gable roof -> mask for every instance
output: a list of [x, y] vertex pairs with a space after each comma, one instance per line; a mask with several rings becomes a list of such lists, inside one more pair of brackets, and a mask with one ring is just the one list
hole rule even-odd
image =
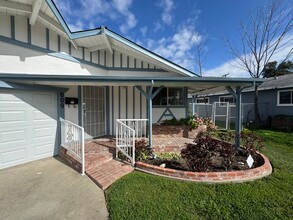
[[133, 56], [146, 61], [168, 71], [176, 73], [185, 76], [193, 77], [198, 75], [189, 70], [180, 66], [137, 44], [126, 38], [103, 26], [93, 29], [75, 32], [71, 32], [68, 26], [54, 2], [51, 0], [11, 0], [7, 1], [0, 1], [0, 10], [9, 9], [9, 13], [17, 15], [25, 16], [30, 18], [30, 23], [33, 23], [37, 20], [47, 27], [51, 29], [69, 40], [77, 48], [78, 46], [87, 48], [91, 51], [106, 49], [112, 54], [114, 50], [129, 53]]

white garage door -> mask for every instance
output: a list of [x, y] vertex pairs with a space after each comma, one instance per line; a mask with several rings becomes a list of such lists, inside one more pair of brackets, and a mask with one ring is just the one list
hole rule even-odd
[[52, 156], [58, 152], [56, 152], [57, 138], [57, 100], [56, 93], [12, 91], [0, 91], [0, 169], [28, 162]]

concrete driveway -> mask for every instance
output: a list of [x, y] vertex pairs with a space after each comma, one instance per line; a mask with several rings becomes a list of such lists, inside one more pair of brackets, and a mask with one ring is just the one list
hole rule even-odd
[[27, 219], [31, 220], [38, 219], [89, 219], [102, 220], [108, 218], [108, 213], [106, 207], [104, 195], [103, 191], [97, 186], [86, 176], [82, 176], [55, 158], [48, 158], [16, 167], [0, 170], [0, 218], [5, 219], [22, 220]]

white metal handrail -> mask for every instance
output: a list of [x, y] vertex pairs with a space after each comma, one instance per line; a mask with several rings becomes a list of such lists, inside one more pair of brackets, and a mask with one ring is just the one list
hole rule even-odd
[[134, 167], [135, 161], [135, 130], [128, 126], [118, 119], [116, 121], [116, 159], [118, 156], [119, 151], [125, 155], [131, 162]]
[[131, 162], [134, 167], [135, 164], [135, 140], [145, 138], [147, 134], [146, 126], [148, 121], [147, 119], [116, 119], [116, 158], [118, 157], [118, 153], [120, 152], [124, 154]]
[[65, 148], [71, 153], [81, 162], [82, 166], [82, 175], [86, 174], [85, 173], [85, 163], [84, 142], [84, 128], [67, 120], [61, 119], [60, 117], [61, 127], [61, 145]]
[[147, 125], [148, 119], [116, 119], [120, 122], [123, 123], [128, 126], [134, 130], [135, 130], [135, 138], [137, 139], [146, 138], [147, 136]]

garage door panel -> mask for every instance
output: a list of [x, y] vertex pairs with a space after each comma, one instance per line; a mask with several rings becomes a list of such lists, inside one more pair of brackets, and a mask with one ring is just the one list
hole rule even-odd
[[24, 162], [25, 162], [27, 155], [27, 150], [26, 148], [22, 148], [20, 149], [10, 150], [5, 152], [1, 152], [0, 155], [1, 160], [1, 165], [2, 165], [4, 169], [4, 167], [8, 167], [14, 164], [20, 164]]
[[32, 114], [32, 118], [33, 122], [38, 122], [36, 123], [43, 122], [52, 121], [55, 119], [51, 118], [55, 116], [53, 115], [56, 115], [56, 111], [54, 111], [49, 109], [45, 109], [43, 110], [34, 110]]
[[56, 135], [55, 134], [56, 128], [52, 127], [44, 127], [40, 128], [35, 128], [34, 131], [34, 137], [32, 138], [36, 139], [49, 138], [47, 137], [51, 138]]
[[33, 157], [34, 159], [38, 159], [46, 157], [48, 157], [52, 156], [52, 151], [51, 147], [53, 143], [49, 142], [51, 143], [43, 143], [36, 146], [34, 146], [33, 151]]
[[53, 103], [54, 98], [52, 94], [50, 93], [33, 93], [32, 99], [32, 103], [36, 105], [52, 105]]
[[12, 123], [24, 123], [25, 121], [25, 111], [14, 110], [6, 111], [5, 110], [0, 112], [0, 124], [2, 125]]
[[15, 144], [16, 142], [20, 142], [20, 141], [24, 143], [26, 140], [26, 133], [25, 129], [21, 129], [17, 130], [1, 131], [0, 132], [0, 136], [1, 144]]
[[1, 91], [0, 94], [0, 169], [52, 156], [57, 150], [57, 142], [58, 138], [57, 131], [57, 97], [56, 93], [40, 92], [21, 92]]

